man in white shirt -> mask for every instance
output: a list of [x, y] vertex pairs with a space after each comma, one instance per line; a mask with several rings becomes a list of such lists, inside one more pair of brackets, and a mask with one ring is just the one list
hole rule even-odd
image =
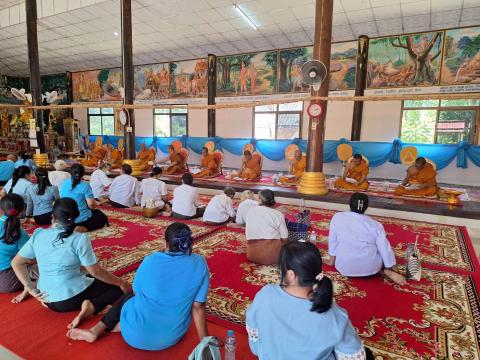
[[235, 212], [232, 200], [235, 195], [235, 190], [230, 187], [226, 187], [223, 194], [216, 195], [211, 199], [205, 210], [203, 217], [204, 222], [210, 225], [222, 225], [227, 223], [231, 221], [235, 216]]
[[119, 208], [126, 208], [134, 206], [136, 204], [140, 203], [138, 200], [138, 194], [139, 184], [136, 178], [131, 175], [132, 171], [132, 167], [128, 164], [122, 164], [122, 175], [115, 178], [109, 188], [109, 199], [112, 206]]
[[172, 217], [179, 219], [189, 220], [197, 218], [202, 217], [205, 211], [205, 207], [199, 207], [198, 198], [198, 192], [196, 188], [192, 186], [193, 180], [193, 176], [189, 173], [185, 173], [182, 177], [182, 182], [183, 184], [174, 189], [173, 195], [172, 208]]
[[112, 183], [112, 179], [108, 178], [108, 175], [111, 169], [111, 164], [107, 163], [102, 163], [99, 168], [94, 171], [91, 175], [90, 181], [90, 185], [92, 189], [94, 197], [98, 200], [104, 198], [108, 198], [108, 193], [109, 187]]
[[166, 184], [160, 180], [162, 173], [162, 169], [159, 167], [154, 167], [151, 173], [151, 177], [146, 179], [142, 180], [140, 187], [141, 201], [141, 206], [144, 207], [149, 203], [157, 208], [162, 209], [166, 206], [167, 207], [166, 211], [171, 211], [170, 207], [171, 205], [167, 202], [168, 198], [168, 193]]
[[65, 171], [66, 167], [66, 165], [65, 161], [61, 160], [57, 160], [54, 165], [55, 171], [50, 171], [48, 174], [49, 180], [51, 184], [52, 185], [58, 187], [63, 183], [63, 181], [71, 177], [71, 174]]
[[240, 200], [241, 200], [237, 210], [235, 222], [238, 225], [244, 226], [246, 222], [246, 218], [249, 211], [252, 207], [260, 205], [259, 204], [255, 195], [251, 190], [246, 190], [242, 192]]

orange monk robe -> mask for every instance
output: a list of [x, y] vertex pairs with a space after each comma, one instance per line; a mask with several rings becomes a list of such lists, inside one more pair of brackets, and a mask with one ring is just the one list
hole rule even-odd
[[113, 149], [111, 152], [111, 164], [113, 169], [117, 169], [121, 168], [123, 161], [123, 154], [120, 150], [116, 149]]
[[95, 146], [91, 151], [89, 155], [90, 158], [88, 159], [83, 160], [82, 163], [85, 166], [94, 167], [98, 166], [98, 163], [104, 160], [107, 154], [106, 153], [105, 149], [101, 146]]
[[289, 184], [296, 184], [298, 181], [302, 176], [305, 171], [306, 165], [306, 156], [301, 156], [303, 157], [299, 160], [295, 160], [290, 170], [290, 175], [294, 176], [292, 177], [280, 177], [279, 181], [280, 183]]
[[147, 163], [154, 161], [155, 159], [155, 153], [154, 149], [150, 148], [143, 148], [139, 153], [137, 157], [139, 162], [140, 170], [143, 171], [147, 170], [151, 166]]
[[434, 168], [430, 163], [426, 163], [424, 167], [420, 170], [416, 170], [415, 166], [410, 166], [407, 170], [408, 179], [408, 183], [413, 185], [420, 184], [426, 186], [422, 188], [414, 188], [410, 189], [400, 184], [395, 190], [395, 195], [404, 195], [424, 197], [428, 197], [435, 196], [438, 191], [436, 179], [436, 172]]
[[[359, 182], [362, 178], [366, 178], [369, 172], [369, 168], [367, 162], [363, 159], [360, 164], [356, 165], [350, 164], [348, 169], [347, 167], [346, 178], [351, 178]], [[369, 186], [368, 180], [365, 180], [360, 183], [355, 184], [347, 182], [344, 178], [338, 179], [334, 182], [335, 187], [348, 190], [367, 190]]]
[[238, 174], [239, 177], [244, 179], [246, 180], [250, 180], [257, 179], [261, 177], [261, 156], [258, 154], [253, 154], [250, 160], [248, 160], [245, 158], [242, 171]]
[[181, 174], [185, 173], [186, 169], [186, 162], [184, 158], [180, 152], [174, 152], [169, 155], [169, 159], [171, 163], [172, 164], [162, 170], [162, 174], [169, 175], [177, 174]]
[[204, 156], [202, 156], [201, 163], [200, 168], [201, 166], [201, 171], [198, 173], [193, 175], [194, 178], [211, 177], [218, 176], [219, 174], [219, 167], [217, 162], [213, 154], [208, 154]]

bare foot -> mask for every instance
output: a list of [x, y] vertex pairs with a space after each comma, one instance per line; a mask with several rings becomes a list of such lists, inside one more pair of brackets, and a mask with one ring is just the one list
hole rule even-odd
[[91, 343], [95, 342], [97, 338], [97, 336], [94, 332], [90, 330], [80, 329], [72, 329], [67, 332], [67, 337], [73, 340], [81, 341], [85, 341]]
[[77, 232], [84, 233], [88, 232], [88, 229], [86, 227], [82, 226], [77, 226], [74, 230]]
[[404, 276], [389, 269], [385, 269], [384, 272], [385, 275], [390, 279], [396, 283], [403, 286], [404, 285], [406, 284], [406, 280]]
[[11, 302], [15, 304], [22, 302], [26, 298], [30, 295], [29, 294], [28, 290], [24, 289], [23, 291], [12, 299]]
[[82, 304], [81, 309], [79, 313], [68, 326], [69, 329], [73, 329], [77, 327], [83, 320], [92, 315], [95, 311], [95, 309], [93, 305], [89, 300], [85, 300]]

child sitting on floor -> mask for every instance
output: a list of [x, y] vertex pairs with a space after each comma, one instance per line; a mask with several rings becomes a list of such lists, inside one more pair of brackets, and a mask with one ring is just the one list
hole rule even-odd
[[206, 208], [203, 216], [203, 220], [206, 224], [213, 225], [222, 225], [227, 223], [231, 221], [235, 216], [235, 212], [232, 200], [235, 195], [235, 190], [230, 187], [225, 187], [223, 194], [216, 195], [212, 198]]
[[245, 225], [248, 212], [252, 207], [260, 205], [256, 195], [250, 190], [246, 190], [242, 192], [240, 200], [241, 200], [237, 210], [236, 216], [235, 223], [239, 225]]

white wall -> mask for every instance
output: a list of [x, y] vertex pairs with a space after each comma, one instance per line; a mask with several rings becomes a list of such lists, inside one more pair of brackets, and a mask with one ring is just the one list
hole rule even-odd
[[153, 136], [153, 111], [150, 109], [134, 109], [135, 123], [135, 132], [136, 136], [143, 137], [149, 137]]
[[194, 137], [208, 137], [208, 110], [197, 109], [193, 109], [188, 111], [188, 135]]
[[253, 112], [252, 108], [234, 108], [230, 109], [218, 109], [216, 112], [216, 135], [220, 137], [237, 138], [251, 138], [253, 133]]
[[401, 101], [371, 101], [364, 104], [364, 105], [361, 135], [361, 141], [391, 141], [400, 136]]

